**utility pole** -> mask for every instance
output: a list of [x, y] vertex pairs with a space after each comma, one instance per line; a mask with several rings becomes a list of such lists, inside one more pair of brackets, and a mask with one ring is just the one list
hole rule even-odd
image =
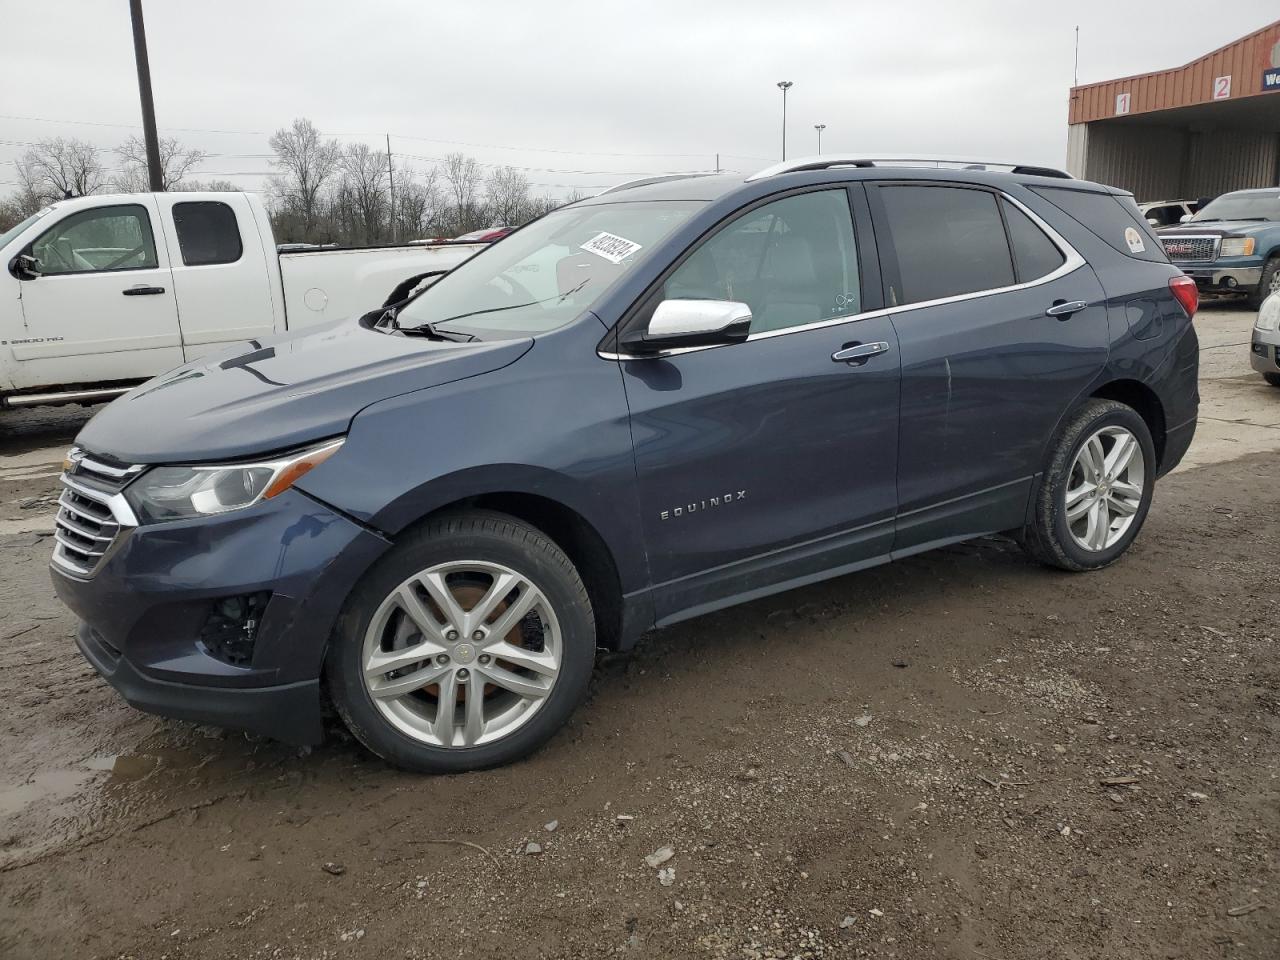
[[826, 124], [814, 124], [814, 128], [817, 132], [817, 154], [820, 156], [822, 152], [821, 142], [822, 138], [822, 132], [826, 129]]
[[780, 81], [776, 85], [782, 92], [782, 160], [785, 161], [786, 157], [786, 108], [787, 92], [794, 84], [790, 81]]
[[394, 174], [389, 136], [387, 132], [386, 137], [386, 147], [389, 182], [389, 228], [390, 238], [394, 243], [397, 238], [395, 218], [395, 207]]
[[130, 0], [130, 8], [144, 132], [150, 187], [153, 192], [164, 192], [164, 186], [154, 108], [141, 0]]
[[718, 174], [721, 172], [720, 163], [720, 157], [719, 153], [716, 153], [715, 160], [715, 173]]
[[1075, 45], [1074, 58], [1073, 81], [1073, 86], [1079, 86], [1078, 73], [1079, 49], [1079, 25], [1075, 26]]

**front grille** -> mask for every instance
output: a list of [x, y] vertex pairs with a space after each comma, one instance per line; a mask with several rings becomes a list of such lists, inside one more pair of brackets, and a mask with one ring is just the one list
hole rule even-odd
[[1181, 262], [1212, 262], [1218, 258], [1221, 238], [1216, 236], [1169, 236], [1161, 239], [1165, 251], [1170, 260]]
[[60, 476], [63, 489], [58, 502], [59, 508], [55, 523], [55, 545], [53, 563], [81, 577], [91, 576], [109, 554], [125, 527], [137, 525], [121, 491], [144, 468], [140, 466], [118, 466], [88, 457], [74, 449], [68, 457], [68, 469]]

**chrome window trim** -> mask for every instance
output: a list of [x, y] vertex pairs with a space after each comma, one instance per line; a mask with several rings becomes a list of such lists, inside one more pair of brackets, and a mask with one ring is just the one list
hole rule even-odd
[[[746, 338], [745, 343], [875, 318], [896, 315], [917, 310], [983, 298], [1036, 287], [1064, 277], [1087, 265], [1085, 258], [1059, 233], [1042, 218], [1019, 200], [999, 189], [991, 192], [1009, 202], [1033, 221], [1049, 238], [1064, 257], [1064, 262], [1056, 269], [1040, 278], [999, 288], [995, 288], [831, 318], [797, 326], [751, 334]], [[735, 346], [739, 344], [717, 344], [679, 348], [641, 355], [597, 351], [597, 355], [603, 359], [615, 361], [629, 361], [658, 359], [696, 352]]]

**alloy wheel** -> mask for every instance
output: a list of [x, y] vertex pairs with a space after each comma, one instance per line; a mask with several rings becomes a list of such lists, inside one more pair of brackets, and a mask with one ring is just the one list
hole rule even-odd
[[392, 725], [411, 738], [435, 746], [458, 748], [479, 746], [506, 737], [525, 725], [546, 701], [560, 671], [563, 648], [561, 629], [546, 594], [530, 579], [502, 564], [483, 561], [461, 561], [435, 565], [405, 580], [380, 603], [365, 634], [362, 657], [364, 685], [376, 708]]
[[1073, 539], [1083, 549], [1096, 552], [1111, 548], [1125, 536], [1141, 506], [1145, 490], [1146, 466], [1141, 444], [1131, 431], [1121, 426], [1106, 426], [1093, 433], [1080, 448], [1073, 463], [1065, 495], [1066, 523]]

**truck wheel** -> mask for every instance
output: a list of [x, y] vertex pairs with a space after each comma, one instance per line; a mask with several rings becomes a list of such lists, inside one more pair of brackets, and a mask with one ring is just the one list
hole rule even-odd
[[1253, 309], [1259, 309], [1263, 301], [1272, 294], [1280, 294], [1280, 255], [1273, 255], [1266, 262], [1262, 270], [1258, 287], [1248, 296], [1248, 305]]
[[1044, 564], [1071, 571], [1091, 570], [1107, 566], [1127, 550], [1141, 528], [1151, 505], [1157, 462], [1153, 443], [1145, 421], [1130, 407], [1112, 400], [1091, 399], [1069, 418], [1057, 436], [1034, 503], [1034, 515], [1020, 539], [1026, 552]]
[[1264, 373], [1263, 376], [1266, 382], [1273, 387], [1280, 387], [1280, 373]]
[[340, 618], [326, 660], [327, 683], [338, 712], [354, 736], [370, 750], [399, 767], [421, 772], [452, 773], [499, 765], [528, 755], [558, 731], [585, 696], [594, 661], [595, 627], [591, 603], [577, 570], [559, 547], [534, 528], [508, 515], [485, 511], [469, 511], [435, 519], [408, 536], [378, 562], [353, 593]]

